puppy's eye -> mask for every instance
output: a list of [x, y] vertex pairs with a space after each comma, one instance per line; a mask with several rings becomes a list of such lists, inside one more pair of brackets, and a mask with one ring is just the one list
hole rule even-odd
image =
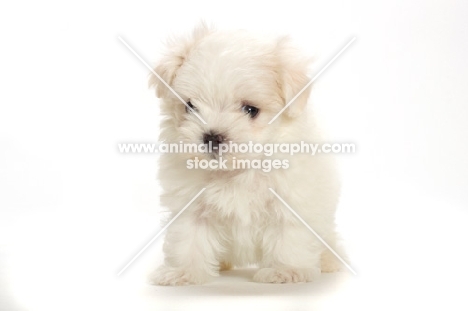
[[187, 107], [189, 107], [194, 110], [198, 109], [189, 101], [188, 101], [186, 106], [185, 107], [186, 112], [189, 113], [191, 112], [189, 108]]
[[242, 107], [242, 111], [247, 114], [249, 114], [250, 118], [255, 118], [258, 114], [260, 110], [256, 107], [249, 105], [243, 105]]

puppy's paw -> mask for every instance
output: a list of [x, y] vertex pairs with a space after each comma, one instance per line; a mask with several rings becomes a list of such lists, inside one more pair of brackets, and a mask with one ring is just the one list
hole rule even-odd
[[173, 286], [191, 285], [196, 284], [201, 284], [207, 281], [208, 276], [204, 275], [196, 275], [188, 269], [178, 268], [174, 268], [162, 266], [151, 274], [149, 278], [149, 282], [154, 285]]
[[317, 269], [306, 269], [284, 268], [279, 269], [271, 268], [262, 268], [254, 275], [253, 279], [255, 282], [268, 283], [287, 283], [308, 282], [312, 281], [318, 277], [321, 272]]
[[341, 270], [341, 264], [338, 260], [331, 252], [327, 251], [326, 251], [322, 253], [321, 258], [321, 271], [325, 273], [330, 273], [337, 272]]
[[335, 260], [329, 260], [325, 261], [322, 261], [321, 264], [321, 271], [325, 273], [330, 273], [337, 272], [341, 270], [341, 265]]

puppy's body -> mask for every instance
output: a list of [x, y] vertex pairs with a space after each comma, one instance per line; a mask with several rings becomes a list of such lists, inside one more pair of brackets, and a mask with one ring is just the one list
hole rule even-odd
[[[330, 155], [314, 156], [306, 154], [296, 155], [276, 154], [270, 157], [260, 154], [230, 153], [222, 156], [231, 163], [234, 158], [252, 160], [277, 159], [289, 161], [289, 168], [265, 172], [260, 169], [229, 169], [217, 170], [188, 169], [186, 163], [190, 158], [211, 159], [217, 155], [202, 153], [166, 154], [161, 157], [160, 179], [163, 190], [161, 204], [172, 211], [172, 217], [184, 207], [202, 188], [207, 188], [168, 229], [164, 244], [165, 264], [156, 271], [152, 278], [155, 283], [165, 285], [178, 285], [203, 283], [223, 269], [257, 263], [260, 269], [254, 276], [254, 281], [279, 283], [311, 281], [323, 271], [338, 270], [338, 264], [321, 242], [268, 189], [274, 189], [332, 248], [336, 247], [334, 216], [338, 198], [339, 185]], [[201, 27], [195, 31], [191, 39], [175, 41], [156, 71], [185, 101], [190, 102], [207, 124], [203, 123], [180, 102], [165, 86], [154, 79], [158, 96], [163, 98], [161, 112], [166, 117], [162, 124], [160, 139], [167, 142], [203, 143], [205, 133], [215, 133], [225, 141], [240, 143], [271, 143], [320, 142], [319, 131], [305, 111], [309, 90], [305, 92], [269, 126], [268, 122], [309, 82], [306, 72], [307, 63], [284, 39], [260, 40], [244, 32], [220, 33]], [[259, 108], [259, 113], [254, 116], [246, 113], [245, 106]]]

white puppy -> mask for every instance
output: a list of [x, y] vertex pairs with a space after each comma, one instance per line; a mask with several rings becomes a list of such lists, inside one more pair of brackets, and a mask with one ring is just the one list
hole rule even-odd
[[[168, 228], [164, 243], [165, 263], [150, 277], [153, 283], [163, 285], [203, 284], [224, 269], [255, 264], [260, 268], [254, 276], [254, 281], [280, 283], [313, 281], [323, 272], [338, 271], [339, 263], [331, 253], [283, 204], [268, 188], [274, 189], [333, 249], [337, 248], [334, 217], [340, 190], [331, 155], [312, 156], [308, 154], [290, 155], [282, 153], [268, 157], [264, 154], [233, 152], [221, 155], [228, 163], [227, 168], [209, 169], [189, 169], [186, 160], [219, 159], [219, 153], [194, 152], [187, 154], [164, 154], [161, 158], [159, 175], [163, 192], [161, 204], [171, 210], [172, 218], [205, 187], [206, 189]], [[244, 31], [222, 32], [200, 25], [189, 38], [176, 39], [169, 44], [168, 51], [155, 70], [193, 110], [189, 109], [157, 77], [152, 77], [150, 82], [156, 89], [158, 97], [162, 98], [161, 111], [165, 118], [161, 126], [160, 139], [168, 143], [194, 143], [216, 145], [229, 142], [270, 144], [275, 143], [320, 142], [319, 132], [311, 117], [305, 111], [310, 89], [306, 89], [271, 125], [267, 123], [310, 81], [307, 75], [308, 59], [300, 56], [286, 38], [265, 39], [255, 37]], [[288, 164], [267, 172], [263, 169], [238, 169], [229, 164], [235, 159], [253, 160], [278, 159]]]

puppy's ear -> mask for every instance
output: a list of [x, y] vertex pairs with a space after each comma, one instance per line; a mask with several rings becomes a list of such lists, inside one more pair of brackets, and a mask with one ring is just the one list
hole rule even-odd
[[[209, 26], [204, 22], [201, 22], [193, 31], [190, 37], [173, 38], [167, 41], [167, 51], [154, 70], [168, 85], [172, 86], [173, 81], [177, 74], [177, 72], [189, 55], [193, 48], [197, 45], [199, 41], [210, 33], [214, 31], [213, 27]], [[166, 96], [170, 90], [162, 83], [158, 77], [157, 78], [152, 72], [149, 81], [149, 87], [154, 87], [156, 90], [156, 95], [160, 98]]]
[[[281, 95], [284, 101], [284, 105], [286, 105], [309, 83], [310, 79], [308, 76], [308, 69], [311, 59], [303, 56], [299, 51], [291, 45], [289, 38], [283, 37], [278, 40], [277, 46], [278, 66], [278, 83], [281, 91]], [[292, 118], [299, 116], [304, 111], [310, 94], [311, 86], [309, 86], [297, 97], [285, 111], [286, 115]]]

